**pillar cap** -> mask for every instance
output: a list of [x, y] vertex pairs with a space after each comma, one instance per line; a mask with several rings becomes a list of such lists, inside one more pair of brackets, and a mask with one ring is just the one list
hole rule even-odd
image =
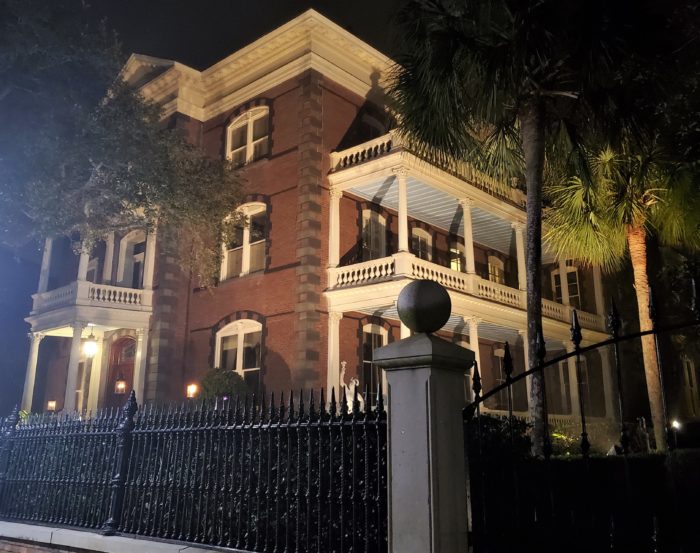
[[374, 353], [373, 363], [388, 371], [420, 368], [425, 367], [458, 371], [464, 373], [474, 364], [475, 357], [474, 352], [433, 335], [424, 333], [418, 333], [413, 336], [377, 349]]
[[397, 309], [399, 317], [403, 324], [415, 332], [424, 333], [432, 333], [442, 328], [449, 319], [451, 312], [451, 300], [447, 291], [443, 286], [432, 280], [415, 280], [405, 286], [399, 295], [397, 302]]

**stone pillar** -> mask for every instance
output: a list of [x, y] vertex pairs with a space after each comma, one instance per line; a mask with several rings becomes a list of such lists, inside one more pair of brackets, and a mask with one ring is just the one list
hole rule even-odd
[[340, 258], [340, 203], [343, 195], [341, 190], [333, 188], [330, 191], [329, 224], [329, 242], [328, 263], [329, 267], [334, 268], [338, 266]]
[[99, 398], [101, 385], [104, 348], [104, 337], [101, 335], [95, 337], [97, 345], [97, 352], [91, 360], [90, 374], [86, 408], [90, 412], [95, 412], [99, 405]]
[[[144, 289], [149, 290], [153, 289], [154, 282], [156, 251], [156, 231], [154, 230], [149, 232], [146, 239], [146, 247], [144, 257], [144, 263], [143, 286]], [[139, 400], [141, 401], [144, 399], [140, 395]]]
[[339, 349], [340, 343], [340, 324], [343, 314], [339, 312], [332, 311], [328, 313], [328, 348], [327, 371], [327, 396], [330, 397], [331, 390], [335, 389], [337, 395], [340, 390], [340, 353]]
[[469, 343], [471, 351], [474, 353], [474, 359], [479, 367], [480, 373], [483, 369], [480, 359], [479, 342], [478, 327], [480, 320], [474, 317], [470, 317], [465, 319], [468, 324], [469, 332]]
[[603, 316], [605, 316], [605, 308], [603, 291], [601, 271], [599, 266], [593, 266], [592, 270], [593, 274], [594, 296], [595, 298], [596, 314]]
[[143, 329], [136, 329], [136, 335], [137, 339], [136, 352], [134, 366], [133, 388], [137, 396], [142, 403], [145, 396], [146, 371], [147, 363], [148, 338], [149, 332], [148, 328]]
[[82, 249], [79, 257], [79, 261], [77, 277], [77, 281], [86, 281], [89, 261], [90, 257], [90, 253]]
[[37, 293], [47, 292], [48, 288], [50, 275], [50, 270], [52, 251], [52, 246], [53, 238], [46, 238], [44, 248], [41, 265], [39, 281], [37, 289]]
[[[567, 362], [569, 375], [569, 383], [571, 403], [571, 414], [574, 416], [580, 416], [579, 392], [578, 379], [576, 367], [576, 355], [568, 358]], [[572, 353], [574, 350], [574, 346], [569, 343], [566, 346], [567, 353]]]
[[114, 232], [110, 232], [105, 240], [105, 257], [103, 267], [102, 282], [105, 284], [112, 284], [112, 277], [114, 257], [115, 234]]
[[75, 410], [75, 394], [77, 386], [78, 367], [80, 363], [83, 323], [77, 322], [72, 324], [73, 330], [66, 382], [63, 411], [71, 411]]
[[514, 222], [512, 226], [515, 233], [516, 250], [518, 273], [518, 285], [520, 290], [526, 290], [526, 283], [527, 275], [525, 255], [525, 249], [524, 226], [521, 222]]
[[559, 272], [562, 301], [562, 305], [570, 305], [569, 291], [568, 286], [567, 271], [566, 260], [559, 260]]
[[[386, 371], [388, 383], [388, 476], [389, 553], [464, 553], [467, 549], [467, 504], [462, 412], [465, 402], [464, 381], [466, 370], [474, 361], [473, 352], [431, 335], [449, 319], [451, 306], [448, 294], [440, 285], [431, 281], [414, 281], [406, 287], [399, 298], [399, 312], [402, 319], [415, 333], [412, 337], [390, 344], [375, 351], [374, 362]], [[412, 320], [402, 308], [402, 299], [407, 297], [410, 311], [419, 316]], [[436, 300], [429, 289], [440, 289], [444, 295]], [[428, 295], [423, 308], [419, 305]], [[418, 290], [417, 296], [409, 297]]]
[[408, 216], [407, 181], [407, 171], [404, 167], [394, 170], [398, 187], [398, 251], [409, 251]]
[[465, 271], [470, 274], [475, 274], [475, 262], [473, 238], [473, 234], [472, 215], [471, 211], [473, 204], [473, 200], [470, 198], [462, 198], [459, 201], [463, 214], [464, 238], [465, 258]]
[[40, 343], [44, 336], [43, 334], [30, 332], [28, 335], [30, 342], [29, 354], [25, 379], [25, 383], [21, 403], [21, 410], [31, 412], [36, 375], [38, 358]]
[[610, 351], [608, 347], [597, 350], [601, 360], [601, 366], [603, 386], [605, 413], [605, 417], [612, 419], [617, 418], [617, 411], [615, 399], [615, 388], [612, 367], [610, 361]]

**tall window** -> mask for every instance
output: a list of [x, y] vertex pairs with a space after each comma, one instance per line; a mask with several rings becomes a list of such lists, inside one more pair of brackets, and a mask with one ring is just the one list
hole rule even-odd
[[461, 243], [456, 240], [452, 240], [450, 243], [449, 252], [449, 256], [450, 268], [455, 271], [464, 272], [465, 268], [465, 264], [464, 247]]
[[224, 245], [220, 280], [224, 280], [265, 269], [265, 259], [267, 228], [267, 207], [264, 203], [256, 202], [243, 205], [238, 210], [247, 217], [245, 224], [235, 228], [229, 237], [229, 242]]
[[488, 262], [489, 280], [496, 283], [501, 284], [505, 284], [505, 279], [504, 262], [499, 258], [495, 256], [488, 256]]
[[365, 261], [382, 258], [386, 256], [386, 222], [384, 217], [371, 210], [364, 210], [362, 214], [362, 260]]
[[373, 363], [375, 349], [386, 345], [388, 336], [387, 330], [378, 325], [372, 324], [368, 324], [363, 327], [362, 350], [362, 368], [360, 385], [363, 392], [366, 388], [371, 397], [375, 397], [379, 388], [382, 376], [380, 369]]
[[[579, 281], [577, 268], [573, 265], [573, 260], [566, 260], [566, 281], [568, 285], [569, 301], [569, 305], [577, 309], [580, 309], [581, 301]], [[552, 270], [552, 287], [554, 299], [557, 303], [562, 303], [561, 277], [559, 268]]]
[[411, 249], [416, 257], [430, 261], [433, 259], [433, 238], [428, 231], [426, 231], [421, 228], [414, 228], [411, 232]]
[[236, 165], [242, 165], [258, 159], [268, 154], [269, 150], [269, 109], [265, 107], [257, 107], [243, 114], [230, 123], [227, 130], [227, 157]]
[[[493, 365], [494, 387], [497, 387], [505, 383], [506, 379], [506, 375], [504, 369], [504, 360], [505, 350], [501, 348], [493, 350]], [[496, 394], [495, 403], [495, 409], [508, 409], [507, 394], [507, 390], [504, 389]]]
[[260, 389], [260, 384], [262, 326], [259, 322], [247, 319], [241, 319], [227, 325], [216, 333], [216, 350], [215, 354], [219, 368], [234, 371], [243, 377], [247, 385], [253, 390]]
[[144, 269], [145, 265], [146, 239], [145, 231], [137, 230], [129, 233], [121, 239], [119, 247], [119, 260], [117, 277], [118, 285], [138, 289], [143, 288]]

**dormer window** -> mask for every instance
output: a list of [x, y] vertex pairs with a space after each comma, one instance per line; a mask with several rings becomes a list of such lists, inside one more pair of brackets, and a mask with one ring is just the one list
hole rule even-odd
[[227, 158], [238, 166], [260, 159], [269, 153], [269, 107], [258, 107], [244, 113], [232, 121], [227, 129]]

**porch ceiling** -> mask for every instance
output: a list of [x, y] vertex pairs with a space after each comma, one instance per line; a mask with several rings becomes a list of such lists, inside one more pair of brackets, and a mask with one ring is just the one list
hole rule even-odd
[[[451, 233], [464, 236], [463, 218], [457, 198], [430, 185], [413, 176], [408, 175], [407, 180], [408, 215]], [[473, 240], [477, 243], [499, 251], [507, 255], [515, 255], [514, 233], [510, 222], [478, 207], [472, 207]], [[398, 187], [396, 179], [392, 177], [369, 180], [361, 185], [346, 189], [349, 193], [395, 211], [398, 211]], [[543, 246], [543, 263], [554, 262], [554, 256]]]

